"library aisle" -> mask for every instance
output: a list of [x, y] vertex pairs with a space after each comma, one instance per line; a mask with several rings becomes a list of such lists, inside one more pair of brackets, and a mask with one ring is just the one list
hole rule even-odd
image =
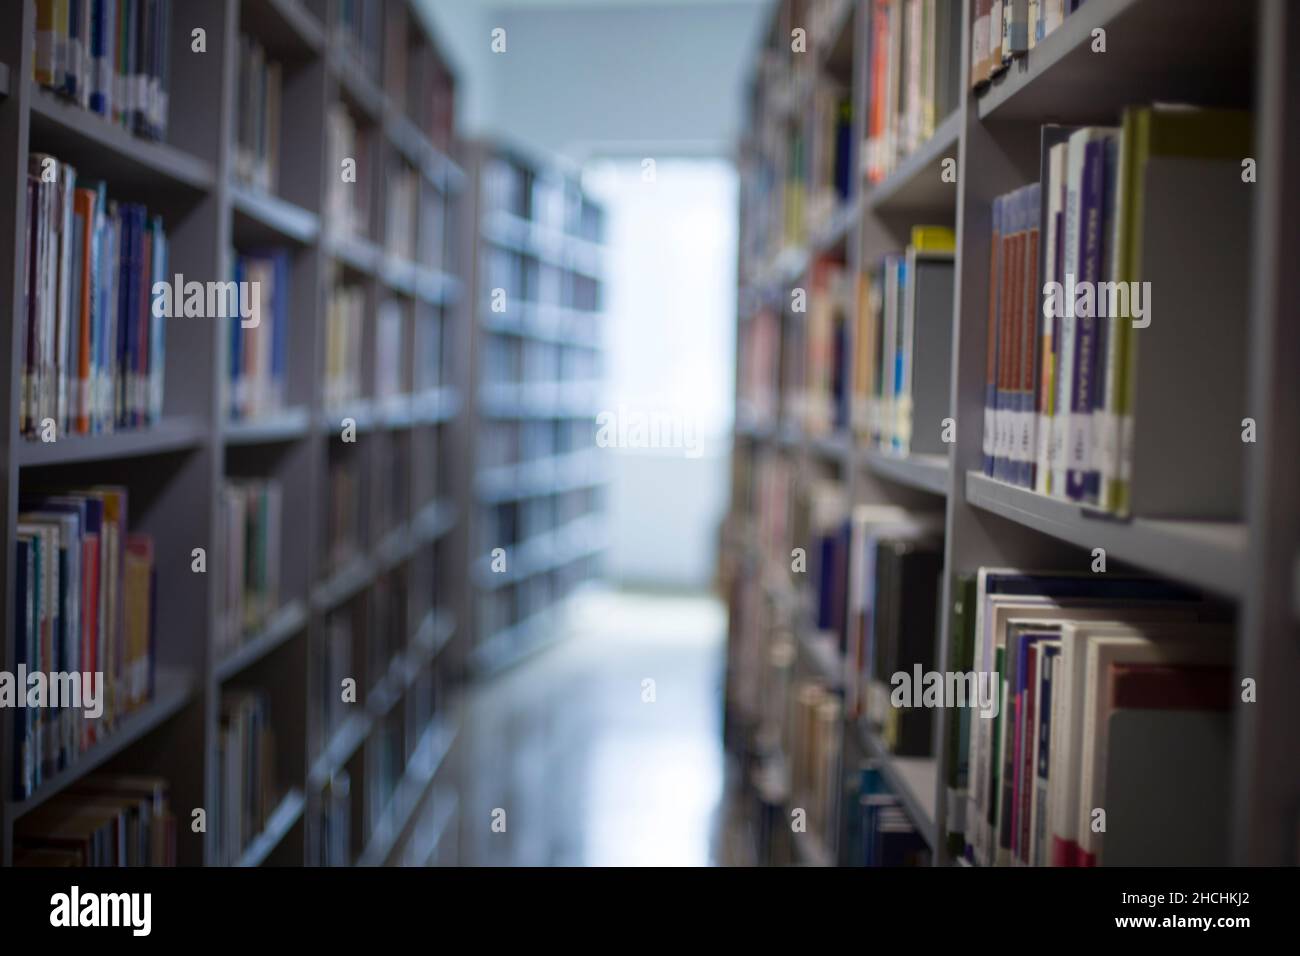
[[[720, 823], [723, 771], [720, 698], [726, 618], [718, 601], [703, 595], [679, 596], [600, 590], [581, 596], [571, 611], [562, 642], [473, 689], [465, 706], [462, 778], [462, 863], [471, 866], [701, 866], [714, 862], [715, 829]], [[505, 832], [493, 831], [493, 812], [505, 810]]]

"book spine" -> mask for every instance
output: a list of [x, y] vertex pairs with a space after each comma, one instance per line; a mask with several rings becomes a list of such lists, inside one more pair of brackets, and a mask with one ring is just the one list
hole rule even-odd
[[1075, 356], [1072, 378], [1067, 440], [1068, 462], [1066, 494], [1071, 500], [1096, 503], [1097, 471], [1093, 466], [1091, 444], [1092, 423], [1091, 418], [1097, 379], [1096, 360], [1097, 316], [1101, 306], [1097, 296], [1101, 274], [1105, 139], [1092, 139], [1085, 148], [1080, 198], [1079, 245], [1079, 282], [1084, 288], [1083, 306], [1079, 308], [1075, 323]]
[[992, 223], [987, 331], [986, 384], [984, 410], [983, 470], [986, 475], [993, 476], [996, 456], [996, 406], [1000, 326], [999, 317], [999, 294], [1001, 270], [1000, 259], [1003, 210], [1004, 202], [1003, 197], [996, 197], [993, 202], [992, 213]]
[[1026, 488], [1034, 489], [1036, 481], [1037, 370], [1041, 363], [1039, 352], [1039, 323], [1041, 296], [1039, 269], [1039, 239], [1041, 208], [1041, 189], [1037, 183], [1027, 187], [1025, 218], [1025, 253], [1023, 258], [1024, 284], [1023, 306], [1024, 310], [1021, 374], [1021, 402], [1019, 412], [1019, 468], [1017, 483]]

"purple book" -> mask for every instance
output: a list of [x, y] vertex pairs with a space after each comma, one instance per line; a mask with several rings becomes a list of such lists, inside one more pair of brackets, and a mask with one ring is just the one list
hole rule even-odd
[[[1079, 244], [1080, 274], [1077, 281], [1082, 285], [1091, 285], [1094, 290], [1100, 281], [1103, 257], [1103, 223], [1105, 204], [1105, 158], [1107, 139], [1099, 139], [1086, 143], [1080, 202]], [[1075, 358], [1071, 391], [1071, 413], [1076, 416], [1091, 414], [1098, 389], [1097, 360], [1097, 304], [1095, 296], [1090, 314], [1077, 314], [1075, 322]], [[1092, 467], [1085, 469], [1068, 469], [1066, 496], [1072, 500], [1096, 503], [1099, 495], [1099, 471]]]

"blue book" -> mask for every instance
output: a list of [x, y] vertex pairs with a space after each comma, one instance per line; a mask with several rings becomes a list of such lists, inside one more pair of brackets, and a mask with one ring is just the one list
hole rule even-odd
[[115, 8], [113, 0], [91, 0], [90, 75], [88, 79], [89, 91], [88, 106], [90, 110], [102, 116], [111, 115], [112, 105], [110, 40]]
[[[32, 638], [28, 593], [34, 549], [31, 542], [20, 533], [16, 542], [14, 618], [15, 674], [32, 662], [29, 646]], [[31, 765], [31, 708], [18, 707], [13, 720], [14, 734], [13, 786], [15, 800], [25, 800], [33, 788], [29, 769]], [[15, 686], [15, 694], [25, 694], [26, 687]]]
[[[166, 317], [156, 315], [150, 306], [149, 317], [150, 328], [148, 364], [148, 418], [150, 425], [161, 421], [164, 391]], [[153, 249], [152, 258], [153, 272], [149, 285], [151, 291], [149, 300], [152, 307], [152, 288], [155, 283], [167, 281], [169, 258], [169, 247], [161, 217], [156, 215], [153, 220], [152, 233]]]

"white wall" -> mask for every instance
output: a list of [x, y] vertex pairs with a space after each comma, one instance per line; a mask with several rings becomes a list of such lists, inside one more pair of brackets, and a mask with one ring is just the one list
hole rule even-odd
[[[768, 5], [767, 0], [655, 0], [586, 0], [582, 2], [546, 0], [422, 0], [457, 69], [464, 131], [472, 135], [504, 135], [532, 148], [565, 154], [580, 162], [593, 154], [637, 153], [653, 147], [661, 155], [700, 154], [731, 155], [739, 128], [745, 78]], [[498, 26], [506, 29], [507, 49], [502, 55], [490, 52], [491, 30]]]
[[[620, 446], [604, 449], [613, 469], [608, 501], [611, 541], [606, 568], [616, 582], [658, 587], [701, 588], [709, 584], [716, 560], [716, 533], [729, 493], [729, 446], [733, 396], [737, 182], [733, 168], [722, 160], [664, 160], [656, 163], [654, 182], [644, 182], [639, 159], [592, 164], [584, 173], [584, 186], [605, 205], [608, 217], [606, 387], [602, 410], [612, 415], [596, 424], [623, 425]], [[654, 420], [674, 427], [661, 431], [669, 447], [649, 448], [634, 428]], [[614, 426], [606, 436], [620, 438]]]

